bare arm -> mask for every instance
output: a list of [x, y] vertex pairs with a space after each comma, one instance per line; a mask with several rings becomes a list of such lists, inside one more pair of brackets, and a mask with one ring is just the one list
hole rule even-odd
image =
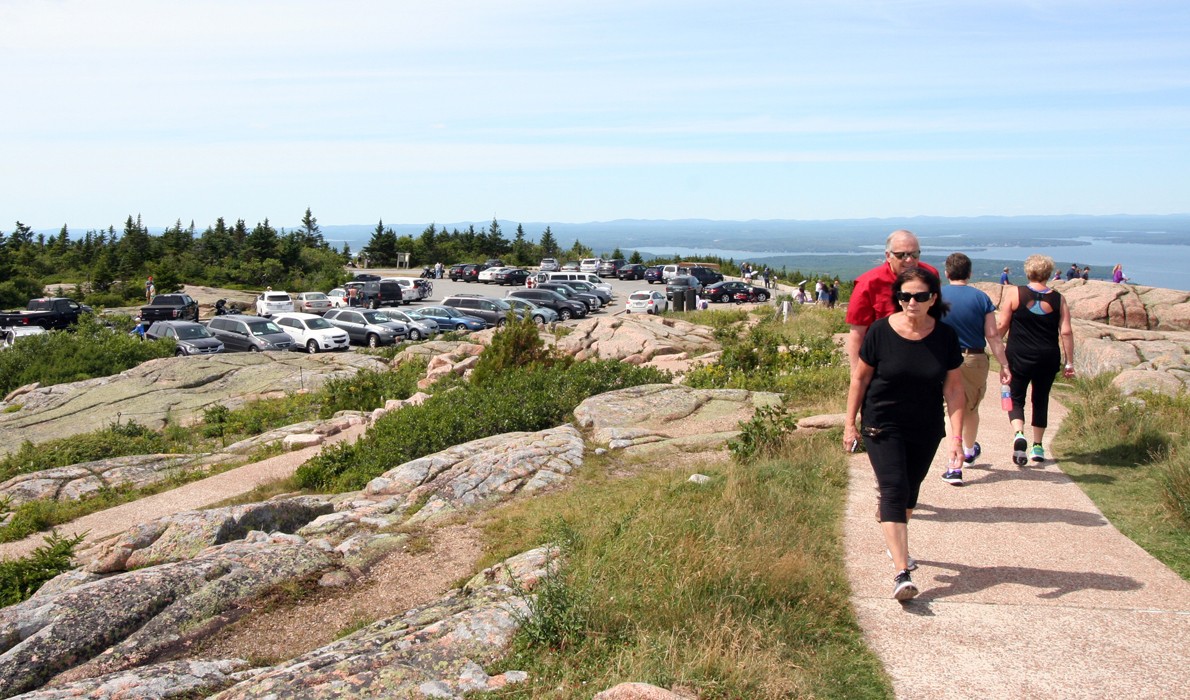
[[1001, 366], [999, 377], [1001, 384], [1009, 384], [1011, 380], [1011, 374], [1007, 360], [1001, 335], [999, 331], [994, 313], [990, 312], [985, 315], [984, 328], [985, 338], [993, 355]]
[[950, 437], [946, 440], [949, 444], [948, 452], [950, 461], [961, 466], [963, 457], [962, 438], [962, 427], [966, 411], [966, 398], [962, 383], [961, 369], [957, 368], [948, 371], [944, 385], [944, 393], [950, 425]]
[[997, 330], [999, 337], [1003, 339], [1008, 333], [1011, 323], [1011, 318], [1013, 313], [1016, 309], [1019, 301], [1019, 294], [1017, 295], [1004, 295], [999, 311]]
[[853, 368], [848, 393], [846, 420], [844, 428], [843, 442], [845, 450], [850, 450], [853, 442], [858, 440], [858, 430], [856, 426], [856, 421], [863, 399], [874, 373], [874, 368], [856, 357], [856, 364]]
[[848, 358], [851, 373], [854, 375], [859, 358], [858, 355], [860, 348], [869, 326], [865, 325], [850, 325], [849, 333], [845, 344], [845, 348]]
[[1073, 366], [1074, 362], [1074, 341], [1069, 308], [1067, 301], [1064, 296], [1061, 301], [1060, 314], [1060, 318], [1059, 339], [1065, 359], [1065, 366], [1070, 369], [1064, 369], [1064, 376], [1069, 377], [1073, 376], [1074, 372]]

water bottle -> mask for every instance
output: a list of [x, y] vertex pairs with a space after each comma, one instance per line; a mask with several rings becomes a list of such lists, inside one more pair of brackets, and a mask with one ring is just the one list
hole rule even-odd
[[1013, 406], [1010, 390], [1010, 386], [1006, 384], [1002, 384], [1000, 388], [1002, 410], [1011, 411]]

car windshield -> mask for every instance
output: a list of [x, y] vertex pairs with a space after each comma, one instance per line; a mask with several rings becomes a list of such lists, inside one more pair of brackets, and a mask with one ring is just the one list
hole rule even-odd
[[256, 321], [248, 323], [249, 331], [252, 335], [262, 335], [278, 333], [282, 333], [281, 328], [271, 321]]
[[630, 299], [635, 300], [647, 300], [652, 297], [651, 293], [647, 292], [639, 292], [631, 294]]
[[429, 307], [420, 311], [426, 315], [455, 318], [465, 315], [455, 310], [451, 307]]
[[213, 337], [206, 327], [199, 325], [187, 325], [174, 328], [179, 339], [186, 340], [190, 340]]
[[308, 328], [316, 330], [331, 329], [335, 327], [323, 318], [307, 319], [306, 324]]
[[269, 294], [264, 298], [269, 302], [283, 302], [290, 301], [290, 297], [285, 294]]
[[370, 311], [362, 313], [369, 323], [383, 323], [390, 322], [392, 319], [385, 313], [377, 311]]
[[392, 320], [404, 321], [407, 322], [411, 320], [408, 315], [403, 312], [397, 311], [387, 311], [386, 314], [389, 315]]
[[306, 300], [327, 300], [327, 295], [320, 293], [307, 293], [302, 297]]

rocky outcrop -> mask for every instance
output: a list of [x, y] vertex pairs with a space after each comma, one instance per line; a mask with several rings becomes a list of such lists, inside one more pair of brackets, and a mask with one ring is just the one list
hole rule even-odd
[[1072, 323], [1075, 335], [1075, 366], [1078, 373], [1087, 377], [1107, 372], [1118, 372], [1112, 383], [1127, 395], [1143, 390], [1174, 395], [1190, 389], [1190, 332], [1134, 330], [1075, 319]]
[[375, 499], [401, 498], [401, 509], [406, 510], [418, 503], [423, 504], [410, 521], [420, 522], [503, 495], [534, 491], [559, 483], [583, 462], [584, 444], [581, 435], [570, 425], [532, 433], [510, 433], [468, 442], [429, 456], [407, 462], [372, 480], [363, 495]]
[[[491, 677], [482, 668], [504, 650], [531, 609], [530, 593], [552, 562], [552, 549], [541, 548], [519, 555], [473, 579], [472, 584], [452, 592], [435, 603], [392, 618], [381, 620], [340, 640], [262, 672], [213, 697], [219, 700], [262, 700], [280, 697], [327, 697], [344, 698], [417, 697], [460, 698], [467, 692], [496, 690], [527, 678], [523, 672], [510, 671]], [[499, 580], [500, 575], [512, 575], [514, 586]]]
[[[1064, 295], [1070, 305], [1072, 317], [1124, 328], [1148, 330], [1190, 331], [1190, 293], [1167, 289], [1115, 283], [1097, 280], [1054, 281], [1053, 287]], [[1000, 307], [1003, 295], [1016, 287], [981, 282], [973, 285], [987, 292], [996, 306]]]
[[727, 441], [739, 434], [739, 422], [751, 419], [757, 407], [780, 404], [780, 396], [772, 393], [737, 390], [713, 390], [693, 389], [685, 386], [661, 384], [631, 387], [588, 398], [575, 409], [574, 414], [579, 427], [590, 430], [592, 440], [614, 450], [622, 450], [635, 455], [648, 454], [719, 453]]
[[586, 320], [576, 325], [571, 333], [558, 340], [556, 346], [559, 351], [573, 356], [577, 359], [616, 359], [636, 365], [667, 365], [663, 358], [669, 357], [671, 367], [676, 355], [684, 355], [683, 360], [720, 350], [720, 344], [714, 339], [712, 329], [674, 318], [641, 314], [627, 314], [619, 316]]
[[161, 700], [176, 698], [183, 700], [210, 695], [256, 674], [247, 661], [239, 659], [209, 661], [175, 661], [117, 672], [20, 695], [21, 700], [75, 700], [82, 697], [91, 700], [126, 700], [130, 698]]
[[331, 556], [319, 548], [291, 542], [266, 540], [262, 542], [239, 541], [206, 549], [191, 559], [100, 578], [66, 588], [54, 587], [21, 603], [0, 610], [0, 698], [35, 689], [57, 675], [60, 684], [111, 673], [148, 663], [165, 651], [226, 624], [231, 618], [224, 615], [242, 599], [253, 598], [281, 583], [315, 575], [335, 565]]
[[592, 700], [690, 700], [690, 696], [682, 695], [650, 684], [642, 683], [629, 682], [620, 684], [596, 694]]
[[160, 482], [183, 470], [199, 468], [206, 463], [207, 455], [165, 454], [127, 456], [81, 463], [75, 465], [18, 475], [0, 484], [0, 511], [12, 509], [24, 503], [35, 500], [69, 501], [93, 496], [101, 490], [127, 487], [140, 488]]
[[190, 559], [209, 547], [244, 538], [251, 531], [292, 533], [318, 517], [332, 511], [333, 507], [328, 500], [316, 497], [277, 498], [264, 502], [198, 511], [188, 511], [165, 517], [136, 527], [115, 539], [79, 553], [79, 560], [88, 572], [104, 574]]
[[[219, 402], [233, 409], [253, 399], [315, 388], [328, 378], [350, 376], [364, 368], [384, 370], [385, 361], [362, 353], [329, 353], [313, 355], [302, 353], [236, 353], [187, 357], [174, 357], [152, 360], [117, 375], [35, 389], [16, 398], [14, 404], [0, 404], [0, 430], [6, 437], [0, 444], [0, 455], [16, 450], [24, 440], [36, 443], [100, 429], [118, 420], [132, 420], [157, 430], [169, 422], [184, 425], [199, 416], [204, 409]], [[6, 413], [5, 408], [20, 404], [20, 410]]]

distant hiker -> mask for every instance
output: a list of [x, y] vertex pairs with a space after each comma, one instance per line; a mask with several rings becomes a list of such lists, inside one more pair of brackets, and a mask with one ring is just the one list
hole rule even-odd
[[839, 281], [836, 279], [831, 285], [828, 293], [829, 297], [828, 302], [828, 308], [834, 308], [838, 302], [840, 290], [839, 287]]
[[147, 302], [151, 303], [152, 299], [155, 294], [155, 284], [152, 276], [150, 275], [147, 279], [145, 283], [145, 293]]
[[1067, 271], [1066, 276], [1066, 280], [1069, 281], [1073, 280], [1079, 277], [1080, 272], [1077, 263], [1073, 263]]
[[1004, 267], [1000, 279], [1000, 285], [1010, 285], [1009, 274], [1009, 267]]
[[1123, 273], [1121, 264], [1117, 264], [1113, 267], [1112, 276], [1112, 281], [1115, 283], [1126, 283], [1128, 278]]
[[1089, 266], [1084, 266], [1081, 272], [1080, 276], [1082, 280], [1086, 281], [1090, 279], [1090, 270]]

